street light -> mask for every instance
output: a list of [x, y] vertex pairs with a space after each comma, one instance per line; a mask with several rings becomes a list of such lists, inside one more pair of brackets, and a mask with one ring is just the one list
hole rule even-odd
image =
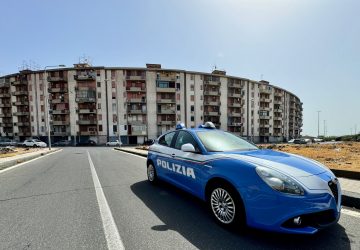
[[319, 131], [320, 125], [319, 124], [320, 116], [320, 112], [322, 111], [317, 111], [318, 113], [318, 139], [319, 137]]
[[44, 76], [46, 85], [45, 83], [43, 87], [43, 92], [46, 109], [47, 119], [47, 125], [46, 123], [47, 128], [48, 140], [48, 144], [49, 150], [51, 150], [51, 146], [50, 129], [50, 115], [49, 102], [48, 97], [49, 96], [45, 95], [45, 89], [47, 89], [48, 81], [47, 82], [46, 72], [47, 68], [52, 68], [63, 67], [67, 67], [63, 64], [59, 64], [61, 65], [49, 66], [45, 66], [44, 71]]

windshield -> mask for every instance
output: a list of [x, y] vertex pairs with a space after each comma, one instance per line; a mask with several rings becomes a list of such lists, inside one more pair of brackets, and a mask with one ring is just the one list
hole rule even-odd
[[258, 149], [257, 147], [246, 141], [230, 133], [216, 130], [208, 131], [200, 131], [196, 132], [199, 138], [205, 147], [208, 152], [224, 152], [228, 151], [249, 150], [254, 150]]

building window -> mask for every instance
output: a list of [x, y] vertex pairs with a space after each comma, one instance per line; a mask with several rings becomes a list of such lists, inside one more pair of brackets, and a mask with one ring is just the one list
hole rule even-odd
[[180, 99], [180, 93], [179, 95], [178, 93], [176, 97], [179, 102]]
[[114, 79], [115, 77], [115, 70], [111, 70], [111, 78]]
[[44, 132], [44, 126], [41, 126], [41, 132]]
[[112, 99], [116, 99], [116, 92], [112, 92]]
[[194, 91], [194, 84], [191, 84], [190, 86], [190, 90], [193, 91]]
[[97, 82], [97, 87], [101, 87], [101, 82]]
[[116, 133], [117, 131], [117, 125], [113, 125], [113, 132]]
[[101, 92], [98, 92], [98, 97], [100, 100], [101, 96]]
[[99, 75], [100, 77], [100, 70], [98, 70], [96, 72], [98, 77]]
[[177, 111], [180, 111], [180, 105], [177, 105]]
[[179, 90], [180, 90], [180, 83], [176, 83], [176, 89]]
[[194, 101], [194, 95], [191, 95], [190, 98], [191, 101]]
[[101, 121], [102, 119], [102, 114], [99, 114], [98, 116], [98, 120]]
[[190, 76], [191, 81], [192, 80], [194, 80], [194, 75], [192, 73]]
[[101, 103], [98, 103], [98, 109], [101, 109]]
[[116, 113], [117, 105], [116, 103], [112, 103], [112, 112], [115, 113]]
[[191, 120], [193, 123], [194, 119], [194, 116], [191, 116]]
[[115, 81], [112, 81], [112, 88], [115, 88], [116, 86]]
[[191, 105], [191, 112], [194, 112], [194, 105]]
[[99, 132], [102, 132], [102, 125], [99, 125]]
[[124, 130], [127, 130], [127, 125], [124, 125]]
[[200, 90], [203, 90], [203, 85], [200, 85]]
[[200, 95], [200, 100], [203, 100], [203, 95]]
[[44, 105], [41, 105], [41, 112], [44, 112]]

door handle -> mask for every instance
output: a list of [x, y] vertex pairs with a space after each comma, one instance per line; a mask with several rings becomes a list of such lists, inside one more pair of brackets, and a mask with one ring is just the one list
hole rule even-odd
[[175, 156], [175, 154], [172, 154], [173, 159]]

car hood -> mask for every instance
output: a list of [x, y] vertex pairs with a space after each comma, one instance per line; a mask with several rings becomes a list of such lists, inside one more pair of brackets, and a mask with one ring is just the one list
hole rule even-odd
[[310, 159], [300, 156], [292, 154], [286, 153], [270, 150], [253, 150], [249, 151], [231, 152], [223, 154], [228, 157], [253, 164], [272, 168], [279, 171], [295, 177], [304, 177], [314, 175], [318, 175], [325, 172], [331, 171], [326, 167], [320, 163]]

